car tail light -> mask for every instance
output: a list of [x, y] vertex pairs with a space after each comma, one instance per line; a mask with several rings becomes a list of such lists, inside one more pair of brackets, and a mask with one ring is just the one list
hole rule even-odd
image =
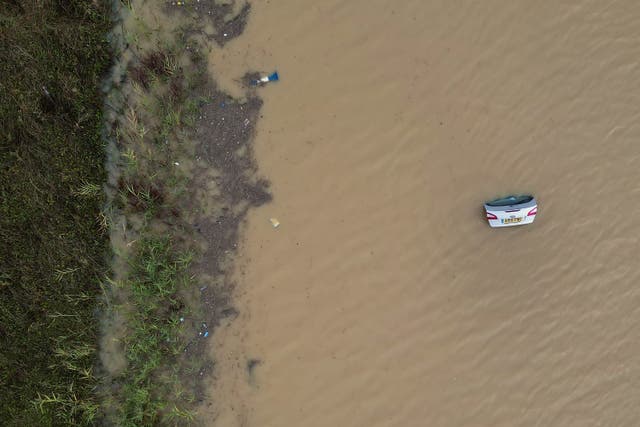
[[527, 213], [527, 216], [535, 216], [537, 213], [537, 206], [536, 206]]
[[498, 219], [496, 215], [492, 213], [488, 212], [486, 214], [487, 219], [490, 220], [496, 220]]

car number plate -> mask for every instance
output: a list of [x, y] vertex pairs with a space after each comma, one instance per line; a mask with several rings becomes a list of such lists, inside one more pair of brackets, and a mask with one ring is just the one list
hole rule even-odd
[[513, 218], [508, 218], [502, 219], [502, 223], [505, 224], [507, 224], [518, 223], [522, 221], [522, 217], [515, 217]]

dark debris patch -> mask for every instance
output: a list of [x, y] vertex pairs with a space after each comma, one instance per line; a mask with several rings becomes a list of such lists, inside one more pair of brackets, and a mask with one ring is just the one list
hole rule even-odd
[[[200, 27], [191, 31], [193, 32], [200, 33], [211, 39], [215, 40], [220, 46], [224, 46], [228, 42], [242, 34], [246, 25], [251, 7], [250, 3], [245, 3], [237, 14], [234, 14], [236, 0], [231, 0], [222, 2], [214, 0], [170, 0], [165, 3], [169, 11], [183, 13], [188, 13], [195, 17]], [[207, 34], [202, 27], [207, 23], [211, 23], [216, 30], [214, 34]]]
[[[202, 283], [199, 289], [207, 330], [212, 333], [223, 319], [233, 319], [239, 314], [233, 303], [233, 292], [235, 285], [232, 277], [233, 259], [237, 252], [241, 227], [250, 208], [263, 205], [271, 200], [269, 182], [259, 176], [253, 150], [255, 127], [263, 103], [247, 83], [247, 95], [245, 99], [234, 99], [216, 88], [215, 81], [202, 82], [199, 92], [207, 101], [199, 105], [199, 112], [196, 118], [194, 139], [196, 143], [193, 178], [190, 184], [191, 197], [182, 208], [186, 212], [199, 212], [202, 208], [201, 193], [208, 194], [212, 178], [217, 189], [213, 200], [207, 200], [206, 205], [215, 205], [213, 212], [202, 212], [193, 217], [193, 231], [197, 239], [206, 242], [206, 249], [190, 268], [190, 274], [196, 277], [210, 277], [212, 283]], [[181, 13], [193, 18], [194, 26], [183, 35], [187, 38], [193, 34], [203, 35], [222, 46], [242, 33], [245, 27], [251, 7], [246, 2], [235, 15], [235, 4], [233, 0], [226, 2], [211, 0], [167, 0], [164, 5], [172, 13]], [[188, 357], [206, 361], [206, 350], [209, 340], [203, 335], [197, 335], [184, 350]], [[160, 70], [155, 57], [142, 64], [139, 80], [157, 77]], [[202, 401], [204, 394], [203, 384], [197, 380], [215, 367], [215, 363], [208, 361], [194, 378], [197, 400]], [[252, 370], [260, 363], [255, 362]], [[210, 174], [215, 170], [215, 178]]]
[[[200, 287], [200, 294], [206, 315], [206, 321], [210, 330], [215, 329], [223, 319], [234, 319], [239, 313], [233, 305], [233, 292], [235, 285], [232, 278], [230, 261], [237, 252], [240, 229], [250, 208], [260, 206], [271, 200], [268, 181], [259, 177], [253, 150], [255, 127], [263, 101], [253, 95], [243, 100], [237, 100], [212, 87], [207, 91], [209, 102], [201, 106], [196, 125], [195, 138], [197, 142], [195, 155], [198, 161], [194, 172], [193, 189], [195, 196], [200, 188], [206, 188], [210, 169], [216, 170], [215, 182], [219, 190], [213, 201], [216, 205], [215, 214], [204, 213], [195, 219], [194, 230], [208, 245], [198, 262], [192, 265], [191, 273], [197, 277], [213, 277], [215, 283]], [[186, 350], [192, 355], [204, 354], [207, 340], [195, 339]], [[198, 201], [194, 199], [189, 209], [197, 209]]]
[[230, 254], [235, 254], [238, 243], [240, 226], [244, 219], [249, 208], [261, 206], [271, 200], [268, 181], [258, 176], [252, 145], [255, 128], [262, 102], [258, 97], [249, 97], [246, 102], [234, 100], [221, 92], [215, 90], [210, 103], [202, 106], [196, 128], [196, 136], [199, 142], [196, 151], [196, 156], [204, 161], [205, 166], [202, 171], [196, 171], [195, 186], [205, 186], [206, 182], [199, 182], [206, 174], [206, 169], [213, 168], [219, 173], [215, 179], [219, 194], [214, 202], [220, 207], [218, 216], [204, 216], [197, 219], [197, 230], [208, 242], [208, 249], [203, 258], [206, 259], [208, 274], [226, 274], [224, 262]]
[[197, 134], [203, 141], [197, 151], [197, 155], [204, 159], [217, 170], [221, 172], [217, 180], [225, 204], [234, 206], [247, 201], [250, 206], [257, 207], [271, 200], [267, 180], [256, 178], [257, 166], [254, 159], [251, 142], [262, 101], [256, 97], [251, 97], [245, 101], [236, 101], [218, 92], [212, 97], [212, 102], [204, 106], [199, 117]]

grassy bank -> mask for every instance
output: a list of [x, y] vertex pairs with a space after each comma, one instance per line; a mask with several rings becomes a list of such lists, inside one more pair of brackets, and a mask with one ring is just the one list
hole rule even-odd
[[[123, 18], [111, 33], [118, 47], [116, 64], [108, 72], [111, 52], [106, 35], [112, 28], [105, 2], [86, 0], [1, 1], [0, 5], [0, 150], [0, 424], [9, 426], [106, 425], [139, 426], [193, 424], [198, 402], [203, 400], [202, 379], [213, 367], [206, 355], [206, 339], [219, 320], [234, 313], [229, 304], [231, 259], [237, 246], [238, 228], [248, 209], [267, 200], [265, 181], [257, 179], [249, 141], [261, 102], [254, 98], [235, 100], [219, 91], [207, 75], [206, 50], [214, 40], [221, 45], [242, 32], [249, 7], [226, 2], [168, 4], [141, 0], [122, 0]], [[109, 89], [105, 114], [99, 86], [107, 73]], [[109, 145], [102, 139], [106, 122]], [[208, 278], [198, 283], [196, 271]]]
[[197, 336], [201, 317], [192, 315], [198, 305], [191, 276], [188, 271], [195, 249], [190, 242], [191, 227], [184, 217], [185, 207], [189, 205], [187, 186], [190, 180], [188, 164], [193, 157], [193, 144], [190, 139], [200, 103], [207, 88], [206, 65], [196, 42], [190, 41], [187, 31], [171, 26], [151, 30], [144, 15], [137, 14], [136, 3], [126, 3], [124, 11], [124, 38], [130, 42], [122, 54], [124, 77], [114, 88], [112, 95], [119, 113], [112, 124], [111, 135], [118, 150], [116, 179], [112, 179], [114, 198], [111, 202], [110, 226], [118, 268], [108, 293], [108, 317], [123, 320], [117, 328], [106, 326], [105, 338], [115, 343], [124, 362], [107, 369], [102, 395], [107, 424], [127, 426], [188, 425], [193, 421], [196, 396], [194, 384], [205, 361], [194, 356], [188, 349]]
[[101, 188], [105, 180], [103, 143], [100, 136], [103, 123], [101, 115], [102, 103], [99, 86], [111, 58], [105, 36], [111, 27], [106, 8], [91, 0], [45, 1], [5, 1], [0, 3], [0, 151], [0, 415], [3, 425], [29, 426], [64, 425], [91, 425], [98, 413], [98, 403], [95, 398], [96, 379], [94, 373], [97, 340], [96, 307], [101, 282], [106, 272], [107, 229], [100, 213], [104, 198]]
[[193, 421], [194, 415], [188, 408], [194, 400], [193, 392], [183, 386], [183, 366], [179, 363], [185, 348], [183, 321], [186, 310], [178, 292], [188, 286], [189, 278], [184, 274], [192, 258], [189, 253], [179, 253], [170, 239], [166, 237], [148, 237], [140, 241], [128, 280], [123, 283], [130, 295], [130, 304], [134, 307], [128, 318], [129, 331], [122, 340], [126, 349], [127, 367], [125, 374], [118, 379], [121, 387], [118, 395], [117, 414], [114, 420], [119, 425], [141, 426]]

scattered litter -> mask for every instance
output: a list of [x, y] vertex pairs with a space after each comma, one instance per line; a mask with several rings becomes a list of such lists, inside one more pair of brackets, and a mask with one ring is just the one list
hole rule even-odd
[[201, 324], [203, 331], [199, 332], [199, 335], [205, 338], [208, 337], [209, 333], [207, 324], [204, 322]]
[[174, 162], [174, 165], [179, 166], [179, 162]]
[[184, 317], [180, 317], [179, 321], [180, 319], [180, 322], [184, 322]]
[[270, 218], [270, 222], [271, 224], [274, 228], [278, 228], [280, 224], [280, 222], [275, 218]]
[[277, 71], [274, 71], [273, 73], [267, 76], [262, 77], [257, 80], [252, 81], [252, 84], [256, 85], [261, 84], [266, 84], [266, 83], [279, 80], [279, 76]]
[[244, 124], [245, 127], [249, 125], [250, 121], [247, 117], [246, 119], [245, 117]]
[[227, 37], [228, 34], [227, 33], [223, 33], [223, 36], [226, 37]]

